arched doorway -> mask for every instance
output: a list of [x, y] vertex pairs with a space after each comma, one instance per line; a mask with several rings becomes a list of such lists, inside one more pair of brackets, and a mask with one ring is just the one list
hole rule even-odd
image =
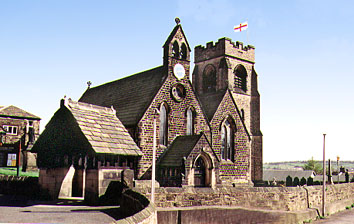
[[206, 168], [205, 163], [202, 157], [200, 156], [197, 160], [195, 164], [194, 177], [194, 185], [199, 187], [203, 187], [206, 186], [205, 179], [206, 181]]
[[194, 167], [194, 186], [199, 187], [208, 187], [212, 185], [212, 173], [213, 167], [212, 162], [210, 158], [207, 154], [203, 153], [195, 160]]

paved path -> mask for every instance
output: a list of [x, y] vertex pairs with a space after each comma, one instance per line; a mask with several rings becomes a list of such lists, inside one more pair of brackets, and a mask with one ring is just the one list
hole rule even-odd
[[349, 209], [351, 210], [346, 210], [329, 216], [324, 219], [319, 220], [314, 222], [316, 224], [353, 224], [354, 222], [354, 209]]
[[0, 223], [75, 223], [83, 223], [87, 224], [96, 223], [110, 223], [114, 221], [114, 210], [118, 207], [106, 206], [91, 206], [73, 205], [67, 202], [58, 202], [51, 204], [40, 204], [36, 202], [15, 198], [17, 197], [12, 197], [0, 195]]

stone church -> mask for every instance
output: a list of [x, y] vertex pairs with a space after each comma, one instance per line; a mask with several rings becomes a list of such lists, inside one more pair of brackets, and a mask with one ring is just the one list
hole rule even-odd
[[129, 132], [143, 153], [138, 165], [137, 178], [150, 178], [152, 158], [153, 119], [157, 119], [158, 141], [157, 157], [158, 161], [158, 174], [160, 185], [212, 185], [220, 183], [246, 183], [252, 180], [261, 179], [262, 173], [262, 136], [259, 123], [260, 118], [259, 101], [259, 95], [257, 85], [257, 75], [254, 69], [255, 58], [254, 47], [250, 46], [245, 47], [239, 42], [233, 43], [230, 39], [222, 38], [216, 43], [207, 43], [206, 47], [200, 46], [195, 47], [195, 66], [192, 74], [193, 82], [189, 79], [190, 69], [190, 54], [191, 50], [181, 25], [177, 24], [163, 45], [163, 65], [159, 67], [89, 89], [83, 95], [78, 101], [108, 107], [112, 106], [117, 110], [117, 115]]
[[[117, 164], [122, 167], [120, 159], [124, 157], [127, 165], [134, 172], [134, 179], [151, 179], [154, 133], [156, 133], [156, 177], [161, 186], [192, 186], [215, 187], [222, 185], [249, 185], [262, 178], [262, 134], [260, 130], [260, 98], [257, 85], [257, 74], [254, 68], [255, 60], [255, 48], [249, 45], [245, 46], [240, 42], [233, 42], [227, 38], [220, 38], [217, 43], [210, 42], [203, 46], [195, 47], [194, 71], [191, 71], [191, 49], [181, 25], [178, 21], [163, 46], [163, 62], [161, 66], [94, 87], [89, 87], [77, 102], [62, 103], [61, 108], [67, 108], [65, 113], [74, 113], [72, 108], [81, 108], [81, 118], [70, 115], [78, 123], [89, 119], [87, 110], [102, 111], [109, 107], [115, 114], [118, 122], [125, 127], [119, 130], [129, 132], [129, 155], [120, 150], [111, 151], [104, 149], [88, 155], [88, 151], [83, 150], [79, 156], [70, 157], [73, 165], [94, 160], [96, 165], [86, 167], [97, 167], [97, 162], [101, 162], [99, 166]], [[120, 141], [111, 141], [109, 133], [93, 136], [95, 132], [88, 130], [86, 125], [80, 125], [77, 131], [82, 133], [80, 138], [88, 139], [86, 147], [90, 148], [90, 141], [94, 138], [98, 138], [105, 142], [99, 147], [107, 147], [112, 143], [120, 144]], [[38, 157], [47, 150], [45, 144], [39, 144], [46, 139], [41, 136], [37, 147]], [[38, 162], [42, 169], [49, 167], [48, 163]], [[60, 115], [55, 115], [49, 123], [68, 118], [55, 119]], [[69, 156], [63, 154], [55, 160], [63, 160]], [[51, 138], [48, 130], [46, 140]], [[154, 131], [154, 120], [157, 125]], [[192, 82], [189, 76], [192, 72]], [[52, 146], [53, 150], [59, 146]], [[131, 142], [137, 145], [132, 146]], [[106, 156], [102, 156], [104, 151]]]

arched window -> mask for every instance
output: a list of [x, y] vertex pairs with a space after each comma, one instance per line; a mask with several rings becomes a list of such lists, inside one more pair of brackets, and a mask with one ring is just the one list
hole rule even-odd
[[216, 70], [214, 66], [212, 65], [207, 65], [204, 70], [203, 75], [203, 92], [206, 93], [211, 92], [215, 92], [216, 90]]
[[240, 114], [241, 112], [241, 119], [243, 122], [245, 118], [244, 109], [241, 109]]
[[185, 43], [182, 43], [180, 55], [181, 55], [181, 59], [187, 59], [187, 48]]
[[235, 127], [233, 123], [231, 118], [227, 119], [226, 119], [221, 128], [221, 158], [227, 160], [233, 160], [234, 148], [234, 139]]
[[187, 111], [187, 127], [186, 134], [189, 135], [193, 135], [194, 133], [194, 120], [193, 111], [189, 108]]
[[226, 152], [225, 154], [226, 148], [226, 136], [227, 130], [226, 132], [226, 127], [227, 126], [223, 125], [221, 131], [221, 157], [222, 159], [226, 159]]
[[160, 123], [159, 138], [159, 142], [162, 146], [163, 145], [167, 146], [168, 129], [167, 114], [167, 110], [165, 105], [163, 103], [160, 109]]
[[245, 93], [247, 90], [247, 72], [244, 66], [240, 65], [239, 65], [235, 68], [234, 72], [235, 76], [235, 83], [234, 81], [235, 88], [242, 89]]
[[177, 41], [176, 40], [173, 44], [172, 49], [172, 56], [175, 58], [179, 58], [180, 55], [179, 50], [179, 46]]

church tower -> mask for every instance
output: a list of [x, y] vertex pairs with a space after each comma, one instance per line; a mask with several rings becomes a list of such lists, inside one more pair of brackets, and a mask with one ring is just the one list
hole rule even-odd
[[195, 47], [195, 67], [192, 75], [193, 81], [193, 85], [198, 95], [217, 93], [226, 89], [230, 89], [235, 100], [240, 113], [241, 117], [244, 122], [251, 137], [251, 155], [252, 153], [251, 166], [252, 180], [262, 180], [262, 134], [260, 130], [260, 96], [258, 91], [257, 74], [254, 69], [255, 59], [255, 49], [252, 45], [245, 46], [240, 42], [233, 43], [231, 39], [225, 38], [221, 38], [215, 44], [212, 42], [207, 43], [206, 47], [200, 45]]
[[168, 68], [168, 73], [175, 75], [177, 79], [187, 79], [190, 71], [190, 54], [191, 50], [181, 25], [179, 24], [180, 22], [179, 18], [176, 18], [175, 21], [177, 25], [175, 27], [167, 39], [163, 47], [163, 65]]

